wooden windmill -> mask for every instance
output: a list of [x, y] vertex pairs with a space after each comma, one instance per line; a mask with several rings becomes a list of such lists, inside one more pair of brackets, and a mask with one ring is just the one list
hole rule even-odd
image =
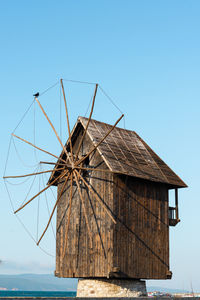
[[[54, 169], [45, 188], [19, 208], [16, 212], [20, 210], [52, 185], [57, 186], [57, 199], [48, 223], [37, 244], [39, 244], [49, 225], [54, 212], [57, 206], [56, 257], [56, 268], [55, 275], [59, 277], [141, 279], [170, 279], [172, 274], [169, 267], [169, 226], [174, 226], [179, 222], [178, 209], [178, 189], [187, 186], [135, 132], [116, 127], [123, 115], [112, 126], [92, 119], [92, 115], [98, 84], [96, 86], [89, 118], [79, 117], [72, 131], [70, 131], [69, 120], [63, 84], [61, 80], [67, 119], [69, 138], [64, 146], [54, 127], [37, 98], [35, 98], [57, 137], [63, 149], [59, 157], [32, 144], [36, 148], [49, 154], [57, 159]], [[175, 207], [169, 207], [169, 201], [168, 192], [171, 188], [175, 190]]]
[[[152, 150], [135, 132], [119, 128], [93, 120], [88, 123], [88, 119], [79, 117], [71, 135], [72, 150], [75, 154], [80, 146], [81, 153], [79, 157], [80, 164], [77, 169], [69, 165], [71, 180], [65, 181], [61, 179], [57, 180], [59, 202], [57, 212], [57, 242], [56, 275], [62, 277], [92, 277], [148, 279], [167, 279], [172, 277], [169, 268], [169, 225], [174, 226], [180, 221], [178, 215], [178, 202], [177, 189], [186, 185]], [[175, 189], [176, 201], [175, 207], [169, 207], [168, 189]], [[59, 163], [51, 177], [49, 183], [54, 182], [63, 172], [56, 169], [61, 167]], [[64, 151], [59, 159], [66, 160]], [[107, 132], [111, 133], [102, 141]], [[67, 150], [70, 145], [68, 141]]]

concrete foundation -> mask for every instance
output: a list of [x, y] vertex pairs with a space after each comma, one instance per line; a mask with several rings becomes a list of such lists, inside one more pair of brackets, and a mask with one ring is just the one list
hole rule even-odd
[[78, 283], [77, 292], [77, 297], [104, 297], [102, 298], [109, 297], [138, 297], [147, 296], [146, 287], [146, 282], [142, 280], [124, 279], [79, 279]]

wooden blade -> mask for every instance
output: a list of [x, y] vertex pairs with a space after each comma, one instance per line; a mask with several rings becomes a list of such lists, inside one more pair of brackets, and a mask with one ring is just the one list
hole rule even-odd
[[42, 193], [48, 189], [50, 187], [59, 179], [63, 178], [68, 172], [68, 170], [62, 174], [60, 174], [57, 178], [53, 180], [51, 184], [50, 184], [46, 187], [43, 189], [28, 201], [22, 206], [13, 213], [15, 214], [21, 210], [33, 200], [37, 197]]
[[[97, 171], [111, 173], [113, 173], [113, 171], [106, 169], [93, 168], [83, 167], [76, 166], [75, 168], [81, 170]], [[66, 164], [58, 163], [50, 162], [40, 161], [41, 164], [46, 164], [55, 165], [64, 166], [69, 169], [72, 169], [72, 166], [69, 165], [65, 163]], [[54, 171], [58, 171], [62, 169], [53, 169], [55, 170], [51, 170]]]
[[96, 171], [103, 172], [114, 173], [112, 171], [105, 169], [91, 168], [85, 167], [81, 167], [77, 166], [74, 168], [82, 170], [86, 170], [87, 172], [87, 170], [92, 171]]
[[[57, 163], [51, 162], [40, 161], [41, 164], [47, 164], [59, 166], [63, 166], [69, 170], [72, 170], [73, 169], [72, 166], [65, 163], [66, 164], [61, 163]], [[54, 170], [55, 172], [60, 170], [55, 168]]]
[[68, 129], [69, 139], [70, 145], [70, 149], [72, 160], [73, 162], [73, 156], [72, 145], [71, 136], [70, 127], [68, 113], [66, 100], [64, 88], [62, 79], [60, 79], [62, 89], [64, 101], [65, 107], [66, 116]]
[[30, 142], [18, 136], [13, 133], [12, 132], [12, 136], [13, 136], [26, 143], [41, 151], [54, 157], [64, 162], [65, 162], [64, 160], [53, 154], [43, 149], [38, 147]]
[[52, 212], [50, 216], [47, 224], [46, 227], [43, 232], [40, 238], [37, 243], [38, 246], [39, 244], [47, 230], [49, 226], [54, 213], [58, 203], [59, 202], [65, 187], [68, 181], [68, 179], [70, 175], [70, 173], [69, 173], [64, 183], [59, 196], [58, 197], [56, 202], [53, 208]]
[[81, 145], [82, 143], [86, 134], [89, 124], [89, 123], [91, 119], [94, 107], [95, 100], [98, 86], [98, 85], [97, 83], [95, 87], [95, 91], [94, 93], [92, 105], [90, 113], [87, 124], [81, 139], [79, 144], [75, 159], [76, 162], [77, 159], [80, 151]]
[[63, 150], [65, 153], [69, 161], [71, 162], [71, 159], [66, 149], [62, 143], [62, 142], [55, 129], [52, 123], [48, 117], [42, 106], [37, 98], [35, 96], [35, 99], [37, 102], [39, 106], [46, 118], [54, 132], [59, 142], [63, 149]]
[[80, 198], [82, 203], [83, 209], [84, 214], [85, 218], [88, 231], [90, 240], [90, 248], [92, 248], [92, 234], [89, 224], [88, 217], [87, 217], [85, 205], [83, 197], [81, 192], [80, 185], [78, 181], [76, 173], [74, 173], [74, 177], [77, 185]]
[[69, 207], [68, 214], [67, 224], [65, 232], [64, 246], [63, 253], [63, 257], [62, 257], [63, 259], [66, 253], [67, 246], [68, 234], [70, 221], [71, 211], [72, 199], [73, 183], [73, 174], [71, 173], [70, 191]]
[[[54, 168], [53, 170], [49, 170], [33, 173], [23, 175], [13, 176], [6, 176], [2, 177], [5, 179], [10, 178], [19, 178], [31, 176], [36, 175], [42, 174], [54, 171]], [[60, 168], [62, 169], [57, 169], [56, 171], [64, 170], [64, 168]]]
[[103, 202], [102, 200], [94, 191], [84, 179], [78, 172], [76, 169], [75, 171], [80, 179], [81, 179], [88, 188], [89, 189], [92, 194], [93, 192], [93, 194], [96, 199], [101, 205], [103, 208], [107, 213], [112, 220], [115, 224], [117, 223], [115, 219], [107, 207]]
[[[73, 168], [65, 163], [67, 162], [63, 163], [57, 163], [44, 161], [40, 161], [40, 164], [47, 164], [54, 165], [63, 166], [71, 168]], [[54, 169], [55, 172], [57, 169]]]
[[97, 147], [101, 144], [112, 131], [123, 117], [124, 115], [122, 114], [121, 116], [115, 123], [112, 127], [102, 139], [103, 140], [99, 141], [97, 145], [90, 151], [89, 152], [88, 154], [76, 162], [75, 165], [76, 166], [85, 160], [91, 153], [95, 151]]

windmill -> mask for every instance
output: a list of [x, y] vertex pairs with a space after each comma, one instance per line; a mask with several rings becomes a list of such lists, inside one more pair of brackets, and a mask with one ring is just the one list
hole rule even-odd
[[[57, 198], [46, 226], [37, 242], [38, 246], [47, 231], [57, 207], [56, 244], [56, 266], [55, 275], [59, 277], [81, 278], [78, 288], [78, 296], [85, 296], [129, 296], [145, 294], [145, 283], [141, 279], [170, 279], [172, 274], [169, 268], [169, 225], [174, 226], [179, 223], [178, 206], [178, 189], [187, 186], [153, 151], [135, 132], [117, 127], [124, 114], [112, 125], [96, 121], [92, 117], [98, 87], [96, 83], [89, 118], [79, 117], [71, 132], [67, 104], [62, 79], [61, 81], [69, 139], [63, 144], [55, 128], [36, 95], [35, 100], [46, 118], [62, 148], [60, 155], [56, 155], [14, 134], [14, 137], [55, 158], [57, 162], [41, 162], [55, 166], [50, 172], [50, 176], [46, 186], [14, 212], [17, 213], [52, 186], [57, 186]], [[175, 207], [169, 207], [168, 190], [175, 189]], [[31, 173], [23, 176], [32, 176], [37, 173]], [[115, 285], [114, 292], [109, 284]]]

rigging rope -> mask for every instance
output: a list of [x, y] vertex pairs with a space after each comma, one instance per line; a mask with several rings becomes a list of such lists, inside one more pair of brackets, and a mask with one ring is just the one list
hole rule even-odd
[[[45, 192], [45, 196], [46, 204], [48, 212], [48, 213], [50, 219], [50, 211], [48, 203], [47, 195], [46, 194], [46, 190]], [[50, 225], [52, 229], [53, 235], [56, 241], [56, 237], [54, 229], [53, 228], [52, 221], [51, 219]], [[44, 182], [44, 176], [42, 176], [43, 184], [44, 185], [45, 185]]]
[[91, 99], [89, 103], [86, 111], [84, 116], [85, 118], [87, 114], [90, 106], [93, 99], [93, 96], [91, 96]]
[[[38, 240], [39, 225], [39, 214], [40, 200], [40, 195], [36, 198], [38, 198], [37, 213], [37, 229], [36, 236], [36, 240]], [[40, 190], [40, 175], [39, 177], [39, 192]], [[39, 171], [41, 171], [41, 167], [39, 167]]]
[[[26, 115], [29, 111], [35, 101], [35, 97], [33, 101], [32, 101], [30, 105], [25, 112], [15, 128], [14, 129], [12, 133], [14, 133], [19, 126]], [[60, 82], [58, 80], [56, 83], [45, 90], [41, 93], [40, 92], [40, 97], [48, 91], [54, 87]]]
[[[17, 214], [15, 214], [15, 216], [22, 226], [29, 236], [35, 243], [37, 246], [37, 242], [33, 236], [24, 224]], [[5, 187], [7, 191], [10, 204], [11, 204], [11, 208], [12, 208], [14, 214], [14, 207], [12, 202], [10, 193], [5, 181], [4, 180]], [[43, 252], [49, 256], [53, 257], [54, 259], [55, 257], [55, 256], [51, 254], [44, 249], [40, 246], [39, 247]]]
[[[33, 241], [36, 243], [36, 241], [32, 235], [29, 231], [25, 226], [21, 220], [16, 213], [15, 215], [18, 220], [22, 225]], [[5, 182], [4, 181], [5, 187], [6, 189], [9, 197], [10, 203], [14, 214], [15, 208], [14, 210], [13, 202], [12, 202], [10, 193], [7, 186]]]
[[[34, 104], [33, 119], [33, 135], [34, 145], [36, 145], [36, 111], [35, 102], [34, 100]], [[33, 147], [34, 149], [34, 154], [36, 162], [38, 163], [38, 161], [37, 152], [35, 147]]]
[[96, 85], [96, 83], [92, 82], [80, 81], [68, 79], [63, 79], [63, 81], [76, 83], [87, 84], [92, 85]]
[[[115, 104], [114, 100], [112, 100], [112, 98], [107, 94], [103, 88], [99, 85], [99, 87], [102, 92], [108, 99], [118, 111], [122, 114], [124, 114], [119, 107]], [[124, 130], [125, 128], [125, 115], [123, 119], [124, 123]]]
[[[30, 194], [30, 192], [32, 188], [36, 178], [36, 175], [35, 175], [29, 189], [27, 194], [22, 204], [20, 205], [23, 206], [23, 205], [27, 199], [29, 194]], [[39, 166], [37, 166], [37, 169], [36, 167], [35, 172], [37, 172], [39, 168]]]
[[[55, 201], [57, 200], [55, 196], [53, 191], [52, 186], [49, 188], [53, 196]], [[47, 174], [43, 173], [45, 174], [43, 174], [46, 179], [47, 183], [49, 179], [47, 178]]]
[[59, 88], [60, 96], [60, 138], [63, 143], [62, 136], [62, 104], [61, 89], [61, 83], [60, 86], [60, 90]]
[[39, 94], [40, 97], [46, 93], [48, 91], [56, 86], [59, 82], [59, 79], [57, 82], [45, 90]]
[[3, 176], [4, 178], [7, 168], [8, 160], [10, 152], [11, 144], [12, 140], [12, 136], [10, 136], [9, 144], [7, 153], [5, 166]]
[[29, 165], [25, 163], [23, 159], [21, 157], [18, 150], [17, 149], [14, 139], [14, 137], [12, 140], [16, 153], [18, 157], [18, 158], [25, 167], [32, 168], [38, 165], [38, 163], [33, 165]]
[[111, 98], [103, 89], [99, 84], [99, 87], [102, 92], [110, 101], [116, 108], [117, 110], [118, 108], [118, 110], [122, 115], [123, 113], [120, 109], [114, 102]]
[[24, 118], [27, 114], [32, 106], [35, 100], [36, 99], [34, 99], [23, 115], [22, 117], [15, 128], [12, 133], [14, 133], [21, 123]]
[[15, 186], [24, 184], [25, 183], [30, 179], [30, 176], [28, 177], [23, 181], [18, 183], [14, 183], [10, 181], [6, 178], [2, 178], [10, 185], [15, 185]]

